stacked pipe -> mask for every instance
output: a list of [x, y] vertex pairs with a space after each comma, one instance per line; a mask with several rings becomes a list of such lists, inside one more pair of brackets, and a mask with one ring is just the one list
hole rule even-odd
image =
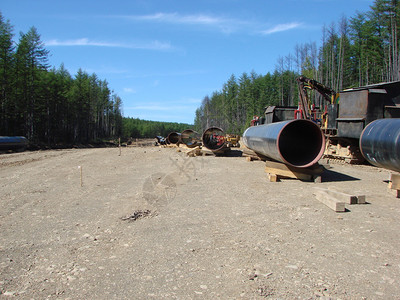
[[171, 144], [176, 144], [178, 145], [181, 141], [181, 133], [176, 132], [173, 132], [169, 133], [169, 134], [167, 138], [168, 143]]
[[226, 142], [226, 139], [224, 131], [221, 128], [217, 127], [211, 127], [207, 129], [203, 132], [202, 139], [203, 146], [204, 146], [208, 149], [216, 153], [221, 152], [223, 152], [228, 149]]
[[301, 168], [309, 167], [317, 163], [324, 153], [325, 147], [325, 137], [318, 125], [311, 121], [303, 119], [279, 122], [250, 127], [243, 133], [243, 141], [246, 147], [261, 155], [284, 163], [291, 166]]
[[199, 135], [196, 131], [189, 129], [185, 129], [181, 134], [180, 139], [181, 137], [181, 142], [185, 144], [187, 147], [192, 148], [197, 147], [195, 146], [200, 146], [201, 144], [199, 140]]
[[395, 171], [400, 172], [400, 119], [379, 119], [368, 124], [364, 129], [360, 137], [360, 149], [362, 154], [367, 161], [373, 165]]

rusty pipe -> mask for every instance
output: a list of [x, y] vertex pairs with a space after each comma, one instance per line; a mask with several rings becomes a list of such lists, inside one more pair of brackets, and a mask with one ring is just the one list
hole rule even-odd
[[262, 125], [250, 127], [243, 133], [243, 141], [245, 146], [259, 154], [273, 159], [294, 167], [303, 168], [309, 167], [317, 163], [324, 153], [325, 147], [325, 137], [318, 125], [311, 121], [303, 119], [296, 119], [298, 120], [285, 121]]
[[192, 148], [202, 145], [199, 139], [199, 133], [191, 129], [185, 129], [181, 134], [181, 140], [187, 147]]
[[378, 119], [368, 124], [364, 129], [361, 134], [359, 143], [361, 152], [366, 160], [373, 165], [395, 171], [400, 172], [400, 119]]
[[179, 144], [181, 141], [181, 133], [176, 132], [172, 132], [168, 135], [167, 139], [170, 144]]
[[211, 127], [207, 129], [203, 132], [202, 139], [203, 146], [204, 146], [208, 149], [214, 152], [223, 152], [227, 149], [225, 133], [224, 132], [221, 128], [217, 127]]

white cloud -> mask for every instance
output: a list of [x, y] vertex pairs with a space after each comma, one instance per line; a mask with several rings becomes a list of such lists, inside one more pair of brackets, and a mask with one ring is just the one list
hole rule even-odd
[[180, 101], [175, 101], [175, 103], [193, 104], [201, 104], [202, 100], [201, 99], [191, 98], [186, 98], [188, 99], [178, 100]]
[[[164, 72], [144, 73], [140, 73], [134, 74], [130, 77], [134, 78], [138, 78], [157, 77], [165, 77], [178, 76], [176, 77], [183, 76], [188, 76], [202, 74], [206, 74], [207, 72], [208, 71], [198, 69], [200, 70], [185, 70], [173, 72]], [[154, 83], [156, 84], [157, 82], [155, 81]]]
[[217, 25], [231, 22], [231, 20], [199, 14], [197, 15], [181, 15], [177, 13], [157, 13], [151, 15], [133, 16], [129, 16], [125, 17], [133, 20], [144, 21], [155, 21], [168, 23], [189, 24], [214, 25], [218, 24]]
[[170, 106], [152, 105], [137, 105], [139, 106], [128, 107], [124, 109], [131, 110], [137, 110], [154, 111], [166, 111], [173, 110], [174, 108]]
[[196, 25], [216, 28], [225, 33], [240, 32], [246, 31], [249, 33], [260, 33], [266, 35], [289, 30], [296, 28], [302, 25], [302, 23], [294, 22], [276, 25], [266, 30], [259, 30], [266, 25], [256, 21], [246, 20], [201, 14], [185, 15], [177, 13], [163, 13], [158, 13], [147, 15], [114, 16], [114, 18], [123, 18], [134, 21], [149, 22], [154, 22], [174, 24]]
[[134, 49], [157, 50], [170, 50], [174, 48], [168, 43], [158, 41], [154, 41], [142, 43], [130, 43], [132, 44], [124, 43], [117, 43], [98, 41], [89, 40], [88, 38], [79, 38], [81, 39], [67, 40], [62, 41], [55, 39], [46, 41], [45, 44], [47, 46], [85, 46], [106, 47], [123, 48]]
[[128, 93], [137, 93], [135, 92], [137, 91], [132, 88], [123, 88], [123, 92]]
[[125, 110], [148, 111], [179, 111], [184, 112], [197, 108], [197, 105], [201, 103], [201, 100], [197, 99], [189, 98], [188, 99], [176, 100], [169, 101], [164, 103], [159, 102], [155, 102], [147, 104], [141, 104], [133, 106], [129, 106], [124, 108]]
[[260, 33], [267, 35], [279, 32], [287, 31], [298, 27], [302, 25], [301, 23], [293, 22], [292, 23], [280, 24], [276, 25], [273, 27], [269, 29], [263, 31]]
[[175, 24], [198, 25], [202, 26], [217, 27], [221, 31], [225, 33], [230, 33], [237, 30], [242, 29], [249, 22], [236, 19], [232, 19], [221, 17], [212, 16], [203, 14], [186, 15], [182, 15], [177, 13], [157, 13], [149, 15], [142, 15], [120, 16], [114, 16], [117, 18], [124, 18], [129, 20], [138, 21], [143, 21], [164, 23]]

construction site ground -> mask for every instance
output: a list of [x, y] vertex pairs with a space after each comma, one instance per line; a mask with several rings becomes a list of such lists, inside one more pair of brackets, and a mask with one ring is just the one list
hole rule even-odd
[[[279, 182], [269, 182], [262, 161], [248, 162], [244, 157], [188, 156], [174, 148], [140, 147], [53, 150], [4, 154], [0, 155], [0, 298], [39, 299], [239, 299], [400, 299], [400, 201], [387, 186], [389, 171], [365, 165], [332, 164], [323, 174], [322, 183], [306, 182], [294, 179], [284, 179]], [[313, 194], [315, 187], [329, 188], [346, 193], [366, 194], [367, 205], [347, 205], [347, 212], [337, 213], [318, 201]]]

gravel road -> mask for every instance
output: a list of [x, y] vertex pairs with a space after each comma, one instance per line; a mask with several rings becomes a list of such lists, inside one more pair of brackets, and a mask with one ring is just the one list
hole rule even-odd
[[[262, 161], [247, 162], [243, 157], [188, 157], [172, 148], [153, 147], [123, 147], [120, 155], [118, 148], [55, 150], [6, 154], [0, 155], [0, 298], [39, 299], [51, 298], [64, 299], [263, 299], [400, 299], [400, 201], [387, 187], [388, 171], [372, 167], [334, 164], [323, 174], [322, 183], [303, 182], [298, 180], [286, 179], [276, 183], [268, 181]], [[313, 194], [314, 187], [332, 188], [339, 191], [366, 195], [367, 204], [347, 206], [348, 212], [336, 213], [317, 200]]]

